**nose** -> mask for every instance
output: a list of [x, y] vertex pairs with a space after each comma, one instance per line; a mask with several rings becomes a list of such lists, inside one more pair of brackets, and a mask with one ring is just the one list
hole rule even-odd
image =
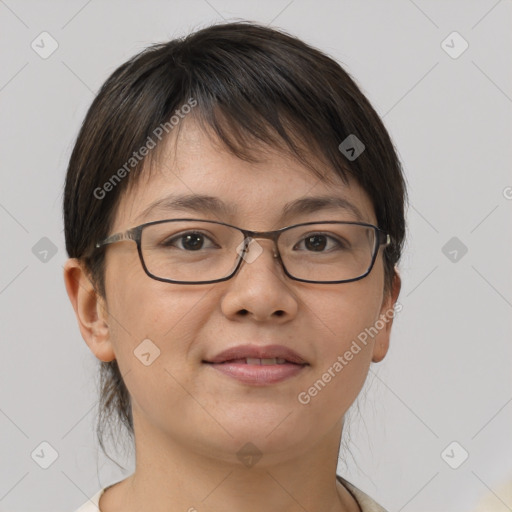
[[298, 303], [289, 279], [284, 272], [274, 242], [270, 240], [259, 240], [253, 239], [249, 244], [237, 273], [229, 280], [225, 282], [227, 289], [221, 300], [221, 308], [225, 316], [234, 319], [249, 317], [259, 322], [270, 321], [285, 323], [297, 315]]

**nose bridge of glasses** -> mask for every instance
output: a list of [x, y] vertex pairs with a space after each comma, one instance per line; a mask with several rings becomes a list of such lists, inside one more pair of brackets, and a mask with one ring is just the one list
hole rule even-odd
[[277, 242], [280, 232], [278, 231], [268, 231], [262, 232], [250, 231], [244, 230], [244, 236], [246, 244], [246, 249], [250, 250], [251, 241], [257, 242], [260, 246], [264, 245], [257, 241], [260, 240], [270, 240], [269, 246], [272, 250], [273, 255], [276, 259], [279, 255], [279, 251]]

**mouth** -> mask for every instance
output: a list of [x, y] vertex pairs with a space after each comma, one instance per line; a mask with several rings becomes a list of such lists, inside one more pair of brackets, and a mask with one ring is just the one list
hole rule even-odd
[[262, 365], [267, 365], [298, 364], [289, 361], [284, 358], [261, 358], [247, 357], [245, 358], [233, 359], [215, 363], [207, 361], [202, 361], [209, 364], [224, 364], [228, 363], [233, 364]]
[[302, 373], [309, 364], [295, 352], [285, 347], [277, 345], [262, 347], [255, 345], [245, 345], [226, 350], [210, 360], [202, 360], [204, 364], [226, 376], [248, 385], [261, 386], [278, 383]]

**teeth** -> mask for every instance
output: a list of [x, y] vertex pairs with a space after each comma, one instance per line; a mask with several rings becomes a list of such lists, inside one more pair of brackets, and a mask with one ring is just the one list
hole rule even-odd
[[246, 364], [259, 365], [261, 365], [261, 360], [257, 358], [246, 358]]
[[265, 359], [265, 358], [261, 359], [257, 358], [246, 358], [246, 364], [259, 365], [268, 365], [283, 364], [287, 361], [283, 358], [269, 358]]

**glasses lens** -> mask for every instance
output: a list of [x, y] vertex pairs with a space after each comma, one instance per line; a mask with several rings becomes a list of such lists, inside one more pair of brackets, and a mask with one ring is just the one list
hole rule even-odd
[[236, 266], [239, 256], [237, 250], [239, 246], [243, 247], [244, 236], [239, 230], [211, 222], [197, 221], [173, 221], [149, 225], [142, 230], [141, 245], [143, 259], [149, 273], [156, 277], [176, 281], [198, 282], [221, 279], [230, 275]]
[[279, 250], [285, 266], [290, 274], [299, 279], [315, 281], [338, 281], [355, 279], [367, 273], [372, 262], [375, 246], [376, 234], [374, 228], [354, 224], [332, 223], [320, 223], [294, 227], [282, 233], [279, 242]]

